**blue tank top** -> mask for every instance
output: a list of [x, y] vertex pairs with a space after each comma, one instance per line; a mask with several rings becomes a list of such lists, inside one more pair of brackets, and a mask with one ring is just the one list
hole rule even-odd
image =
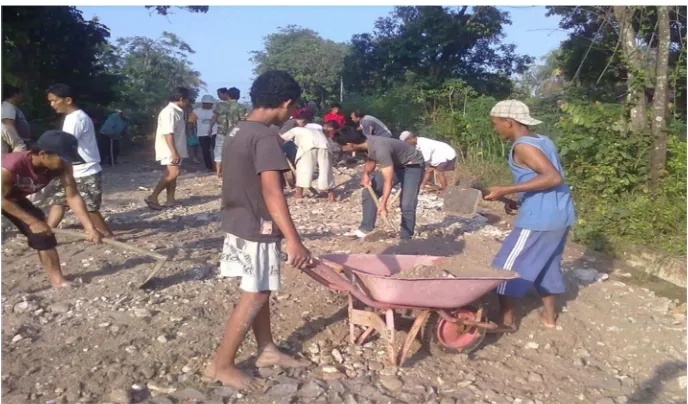
[[[531, 192], [525, 192], [520, 195], [520, 206], [518, 215], [515, 221], [515, 226], [525, 229], [540, 231], [556, 230], [572, 226], [576, 220], [575, 211], [569, 189], [564, 180], [562, 184], [547, 190]], [[564, 179], [564, 172], [560, 163], [555, 145], [547, 136], [535, 135], [538, 137], [525, 136], [517, 139], [512, 146], [508, 161], [515, 185], [534, 179], [538, 174], [530, 168], [520, 166], [515, 163], [513, 157], [514, 147], [518, 144], [523, 143], [538, 148], [548, 159]]]

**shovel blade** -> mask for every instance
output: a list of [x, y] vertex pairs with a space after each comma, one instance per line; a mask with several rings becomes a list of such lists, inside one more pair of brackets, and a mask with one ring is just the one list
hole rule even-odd
[[445, 212], [454, 214], [463, 217], [473, 217], [477, 212], [479, 202], [482, 198], [482, 192], [473, 188], [466, 188], [459, 186], [449, 186], [445, 194], [443, 209]]

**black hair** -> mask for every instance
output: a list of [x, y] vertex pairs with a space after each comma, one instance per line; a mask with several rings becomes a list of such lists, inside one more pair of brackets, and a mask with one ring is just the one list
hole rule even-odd
[[62, 83], [58, 83], [51, 86], [47, 89], [46, 94], [52, 94], [57, 97], [62, 98], [72, 98], [73, 101], [75, 101], [75, 96], [74, 91], [71, 86]]
[[17, 87], [12, 86], [8, 85], [3, 85], [2, 88], [2, 101], [4, 101], [17, 95], [21, 94], [21, 90]]
[[253, 83], [250, 92], [250, 97], [254, 108], [276, 108], [287, 101], [296, 102], [301, 95], [301, 88], [294, 78], [288, 72], [279, 70], [273, 70], [261, 74]]
[[217, 89], [217, 93], [219, 93], [224, 94], [228, 92], [228, 89], [224, 87]]
[[361, 110], [359, 109], [357, 109], [352, 112], [353, 113], [355, 117], [359, 118], [363, 118], [366, 114]]
[[234, 87], [228, 89], [227, 92], [230, 99], [235, 100], [239, 100], [240, 96], [240, 91], [238, 88]]
[[353, 144], [360, 144], [365, 143], [367, 139], [366, 136], [350, 127], [343, 127], [334, 138], [334, 141], [340, 145]]
[[190, 93], [188, 88], [182, 87], [176, 87], [170, 96], [169, 99], [170, 102], [177, 102], [182, 100], [183, 99], [189, 99], [190, 97]]
[[335, 121], [328, 121], [324, 123], [324, 126], [328, 126], [333, 128], [334, 130], [338, 130], [339, 128], [339, 124]]
[[296, 119], [301, 120], [305, 120], [306, 122], [310, 122], [311, 120], [307, 111], [301, 111], [297, 117]]
[[341, 109], [341, 105], [337, 102], [333, 102], [330, 106], [331, 109], [336, 108], [337, 108]]

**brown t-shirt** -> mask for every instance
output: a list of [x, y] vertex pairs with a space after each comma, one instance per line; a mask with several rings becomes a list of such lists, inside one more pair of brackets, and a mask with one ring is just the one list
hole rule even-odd
[[2, 168], [10, 171], [12, 179], [12, 188], [8, 196], [9, 199], [19, 199], [38, 192], [47, 186], [52, 180], [60, 175], [61, 171], [53, 171], [46, 168], [37, 168], [32, 165], [32, 151], [26, 151], [24, 152], [10, 153], [2, 156], [1, 164]]
[[261, 189], [260, 174], [267, 171], [288, 171], [289, 167], [282, 149], [278, 132], [260, 122], [252, 121], [240, 121], [228, 134], [223, 148], [222, 163], [223, 182], [221, 206], [224, 231], [249, 241], [260, 242], [270, 242], [280, 240], [283, 235], [268, 213]]

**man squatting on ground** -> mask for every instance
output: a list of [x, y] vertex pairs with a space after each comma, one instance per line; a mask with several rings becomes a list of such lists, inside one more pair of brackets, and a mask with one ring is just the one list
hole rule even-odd
[[234, 126], [241, 120], [245, 120], [246, 111], [245, 107], [238, 103], [240, 96], [240, 90], [234, 87], [227, 90], [223, 89], [218, 90], [218, 94], [221, 99], [215, 106], [214, 114], [207, 133], [210, 137], [216, 124], [218, 124], [215, 145], [214, 156], [217, 178], [221, 178], [222, 172], [222, 152], [224, 141]]
[[63, 131], [53, 130], [44, 133], [30, 151], [11, 153], [2, 156], [2, 215], [12, 222], [19, 231], [27, 238], [29, 247], [38, 251], [40, 261], [47, 273], [49, 280], [53, 287], [69, 286], [62, 273], [58, 254], [56, 250], [57, 241], [41, 209], [37, 208], [26, 197], [37, 192], [45, 187], [55, 178], [60, 178], [68, 204], [85, 229], [86, 239], [100, 244], [102, 236], [95, 227], [87, 211], [86, 206], [78, 191], [72, 168], [72, 162], [77, 162], [81, 159], [77, 151], [78, 143], [75, 137]]
[[507, 204], [504, 209], [509, 213], [515, 209], [519, 209], [512, 232], [508, 235], [494, 259], [493, 266], [519, 273], [521, 278], [505, 282], [496, 289], [500, 297], [501, 325], [497, 332], [513, 332], [518, 329], [514, 317], [517, 299], [522, 298], [531, 286], [535, 287], [542, 300], [544, 306], [539, 318], [545, 327], [552, 328], [556, 325], [556, 295], [565, 293], [565, 283], [561, 270], [561, 263], [568, 232], [576, 220], [574, 207], [555, 146], [550, 138], [530, 132], [530, 127], [542, 122], [531, 117], [528, 107], [520, 101], [508, 100], [497, 103], [491, 111], [492, 126], [502, 140], [513, 142], [508, 162], [515, 185], [503, 187], [491, 187], [485, 200], [497, 200], [509, 194], [520, 193], [520, 203]]
[[[52, 108], [59, 114], [65, 115], [62, 129], [76, 138], [78, 143], [78, 152], [81, 158], [81, 164], [73, 164], [73, 176], [76, 182], [77, 189], [86, 206], [89, 217], [99, 232], [108, 237], [112, 237], [113, 233], [108, 227], [99, 211], [102, 203], [102, 168], [100, 164], [100, 157], [94, 125], [91, 119], [77, 104], [76, 95], [70, 86], [63, 84], [55, 84], [48, 89], [47, 98]], [[64, 191], [66, 187], [59, 183], [62, 177], [58, 177], [47, 195], [51, 207], [49, 213], [47, 222], [50, 227], [56, 228], [63, 218], [66, 210], [69, 206]]]
[[307, 362], [292, 358], [279, 351], [272, 338], [269, 302], [271, 292], [280, 289], [280, 242], [285, 237], [289, 263], [300, 270], [310, 264], [312, 254], [304, 247], [293, 223], [282, 187], [282, 173], [289, 169], [279, 138], [271, 125], [281, 126], [293, 112], [301, 93], [298, 83], [285, 71], [267, 71], [254, 81], [250, 93], [253, 109], [246, 121], [239, 122], [226, 139], [228, 143], [223, 152], [223, 178], [221, 207], [223, 218], [223, 229], [226, 233], [221, 260], [221, 275], [241, 277], [240, 286], [242, 293], [228, 320], [222, 340], [212, 361], [205, 371], [204, 380], [220, 382], [238, 389], [251, 390], [257, 387], [255, 381], [235, 367], [236, 354], [249, 329], [253, 330], [258, 347], [257, 367], [279, 366], [284, 368], [306, 366]]
[[[362, 195], [362, 205], [363, 215], [361, 223], [358, 229], [345, 235], [364, 239], [375, 227], [378, 214], [387, 215], [387, 203], [392, 189], [397, 183], [401, 183], [401, 191], [400, 204], [402, 218], [400, 234], [401, 239], [411, 239], [414, 233], [419, 190], [423, 174], [424, 161], [421, 152], [414, 147], [398, 139], [376, 136], [367, 137], [347, 127], [341, 129], [341, 134], [335, 137], [335, 141], [341, 145], [345, 152], [355, 151], [359, 152], [368, 151], [361, 179], [361, 186], [371, 186], [379, 200], [379, 208], [376, 208], [369, 192], [363, 190]], [[377, 165], [381, 166], [380, 171], [371, 176]]]
[[156, 132], [155, 149], [156, 161], [160, 161], [161, 165], [165, 167], [165, 173], [154, 189], [153, 193], [144, 200], [148, 207], [155, 210], [160, 210], [164, 208], [158, 202], [159, 194], [165, 189], [167, 198], [164, 207], [172, 207], [176, 206], [175, 192], [181, 165], [184, 158], [188, 157], [186, 134], [186, 122], [183, 109], [187, 107], [190, 101], [188, 88], [177, 87], [169, 99], [168, 105], [159, 112]]
[[303, 198], [303, 190], [311, 187], [313, 176], [316, 166], [318, 170], [317, 191], [326, 191], [328, 195], [328, 201], [335, 202], [334, 190], [334, 176], [330, 160], [327, 139], [322, 131], [308, 126], [308, 118], [303, 114], [296, 119], [298, 126], [290, 130], [281, 136], [285, 141], [293, 141], [297, 147], [296, 162], [296, 191], [294, 197], [298, 199]]
[[433, 172], [437, 173], [438, 184], [441, 190], [446, 190], [448, 183], [444, 172], [454, 172], [456, 161], [456, 152], [449, 144], [424, 137], [418, 137], [410, 131], [403, 131], [398, 139], [416, 147], [419, 151], [420, 150], [424, 158], [426, 166], [424, 176], [420, 186], [422, 190], [427, 184]]

